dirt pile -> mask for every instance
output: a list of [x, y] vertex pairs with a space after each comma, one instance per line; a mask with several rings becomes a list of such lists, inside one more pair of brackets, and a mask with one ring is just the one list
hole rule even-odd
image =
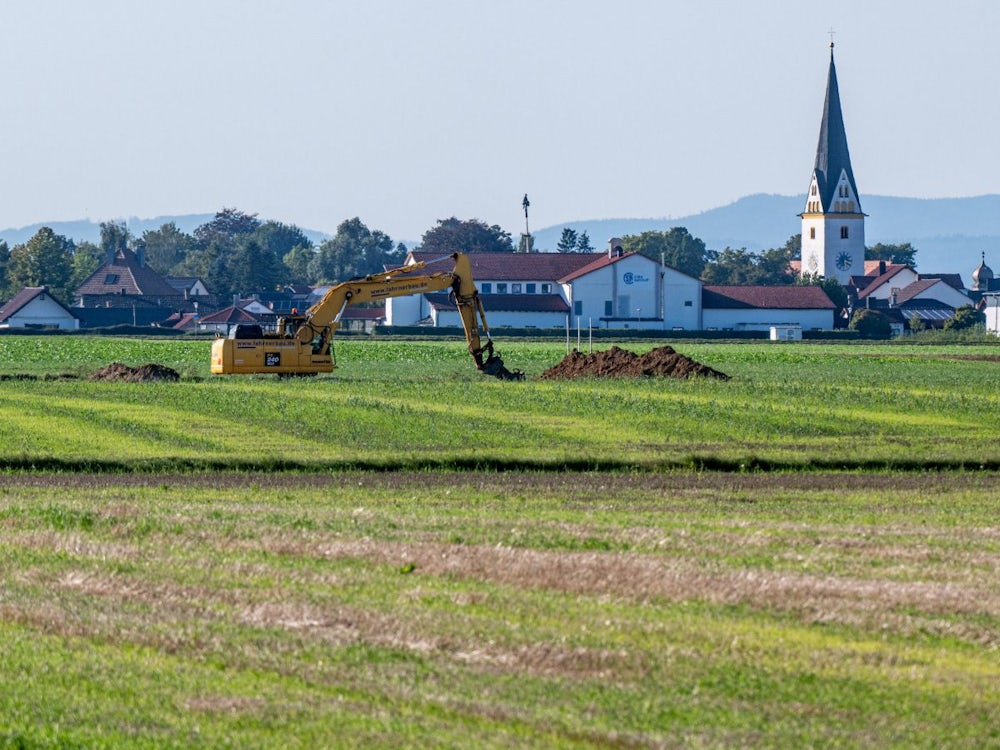
[[100, 381], [137, 382], [165, 381], [172, 382], [177, 382], [181, 378], [178, 372], [168, 367], [153, 363], [147, 364], [134, 368], [121, 363], [115, 362], [91, 374], [90, 379]]
[[540, 374], [542, 379], [564, 379], [586, 377], [668, 377], [684, 379], [692, 377], [710, 377], [728, 381], [729, 376], [678, 353], [670, 346], [659, 347], [641, 356], [613, 345], [610, 350], [585, 355], [575, 349], [559, 363]]

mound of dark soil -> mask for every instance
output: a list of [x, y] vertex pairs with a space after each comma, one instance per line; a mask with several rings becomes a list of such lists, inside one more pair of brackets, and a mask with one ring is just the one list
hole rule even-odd
[[586, 355], [574, 350], [559, 363], [540, 374], [542, 379], [564, 379], [586, 377], [669, 377], [685, 379], [691, 377], [711, 377], [728, 381], [729, 376], [678, 353], [670, 346], [659, 347], [641, 356], [613, 345], [610, 350]]
[[147, 364], [134, 368], [121, 363], [115, 362], [95, 372], [90, 376], [90, 380], [128, 382], [139, 382], [162, 381], [175, 382], [179, 380], [180, 376], [178, 372], [168, 367], [153, 363]]

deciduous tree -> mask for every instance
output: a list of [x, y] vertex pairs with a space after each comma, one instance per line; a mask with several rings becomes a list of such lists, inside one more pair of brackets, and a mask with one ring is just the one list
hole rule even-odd
[[898, 244], [888, 244], [878, 243], [871, 247], [866, 247], [865, 252], [865, 260], [879, 260], [891, 263], [908, 265], [913, 268], [916, 268], [916, 262], [915, 257], [917, 250], [909, 242]]
[[453, 216], [447, 219], [439, 220], [437, 226], [425, 232], [422, 238], [420, 249], [424, 251], [445, 254], [457, 252], [467, 253], [482, 252], [501, 252], [514, 253], [514, 247], [510, 233], [503, 230], [497, 225], [489, 225], [477, 219], [467, 220], [459, 220]]
[[52, 295], [68, 304], [71, 291], [68, 287], [72, 276], [73, 242], [67, 238], [57, 234], [50, 227], [43, 227], [25, 243], [14, 247], [11, 251], [7, 270], [9, 288], [16, 292], [27, 286], [48, 286]]
[[943, 330], [965, 330], [985, 325], [985, 314], [977, 310], [971, 305], [963, 305], [956, 309], [954, 316], [943, 323]]
[[172, 221], [162, 225], [157, 230], [147, 230], [142, 234], [141, 242], [144, 248], [144, 261], [151, 268], [162, 275], [169, 275], [173, 273], [195, 247], [195, 241], [192, 236], [183, 232]]
[[379, 230], [370, 230], [358, 217], [340, 223], [334, 237], [320, 245], [310, 265], [309, 274], [317, 282], [330, 283], [381, 272], [386, 265], [399, 265], [404, 258], [399, 255], [400, 247], [405, 254], [405, 246], [394, 246], [391, 237]]
[[622, 238], [622, 247], [627, 252], [637, 252], [658, 262], [662, 260], [670, 267], [696, 278], [701, 276], [709, 256], [703, 241], [693, 236], [683, 227], [675, 227], [665, 232], [649, 231], [636, 235], [629, 235]]
[[864, 308], [855, 311], [849, 324], [849, 328], [868, 338], [889, 338], [892, 332], [891, 323], [885, 315], [876, 310]]

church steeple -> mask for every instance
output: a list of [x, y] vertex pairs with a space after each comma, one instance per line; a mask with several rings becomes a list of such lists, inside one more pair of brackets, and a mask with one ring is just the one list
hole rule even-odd
[[843, 284], [847, 283], [852, 274], [863, 274], [865, 248], [864, 243], [864, 219], [849, 153], [831, 40], [829, 69], [816, 155], [804, 211], [801, 215], [802, 223], [802, 272], [835, 279]]
[[857, 211], [861, 212], [859, 195], [852, 170], [840, 99], [833, 49], [834, 45], [831, 40], [830, 49], [830, 60], [826, 92], [814, 167], [823, 209], [829, 211], [842, 176], [846, 175], [856, 201]]

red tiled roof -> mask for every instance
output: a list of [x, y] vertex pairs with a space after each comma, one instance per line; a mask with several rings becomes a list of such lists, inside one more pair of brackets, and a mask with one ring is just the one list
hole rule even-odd
[[939, 283], [945, 283], [938, 279], [925, 279], [916, 281], [901, 289], [897, 292], [896, 299], [896, 303], [900, 304], [916, 297], [929, 289]]
[[167, 297], [184, 296], [148, 266], [140, 265], [137, 257], [132, 251], [125, 249], [117, 253], [112, 262], [105, 262], [74, 291], [77, 296], [110, 294], [139, 295]]
[[[556, 281], [601, 258], [607, 258], [607, 253], [469, 253], [469, 257], [473, 278], [477, 281]], [[416, 262], [433, 260], [441, 257], [439, 253], [411, 252], [410, 257]], [[439, 265], [441, 269], [447, 268], [447, 261]], [[427, 270], [439, 270], [438, 265], [434, 265]]]
[[[569, 311], [569, 306], [559, 294], [481, 294], [480, 298], [487, 315], [491, 312], [548, 312], [565, 313]], [[453, 310], [457, 309], [447, 293], [429, 293], [424, 296], [434, 308], [441, 310]]]
[[384, 307], [368, 308], [346, 307], [341, 316], [342, 320], [346, 319], [361, 320], [380, 320], [384, 319], [386, 315]]
[[159, 324], [161, 328], [170, 328], [176, 330], [188, 330], [193, 329], [198, 321], [198, 313], [184, 313], [178, 312], [173, 314]]
[[612, 256], [605, 253], [588, 264], [574, 271], [559, 279], [559, 283], [565, 283], [605, 267], [609, 266], [626, 258], [632, 257], [636, 253], [630, 253], [618, 256]]
[[224, 323], [230, 324], [237, 323], [257, 323], [258, 319], [253, 315], [235, 306], [231, 306], [215, 313], [205, 316], [200, 319], [200, 323], [209, 323], [213, 324]]
[[789, 285], [777, 286], [748, 286], [723, 285], [703, 287], [702, 308], [711, 309], [755, 308], [762, 309], [832, 309], [836, 307], [821, 287]]

